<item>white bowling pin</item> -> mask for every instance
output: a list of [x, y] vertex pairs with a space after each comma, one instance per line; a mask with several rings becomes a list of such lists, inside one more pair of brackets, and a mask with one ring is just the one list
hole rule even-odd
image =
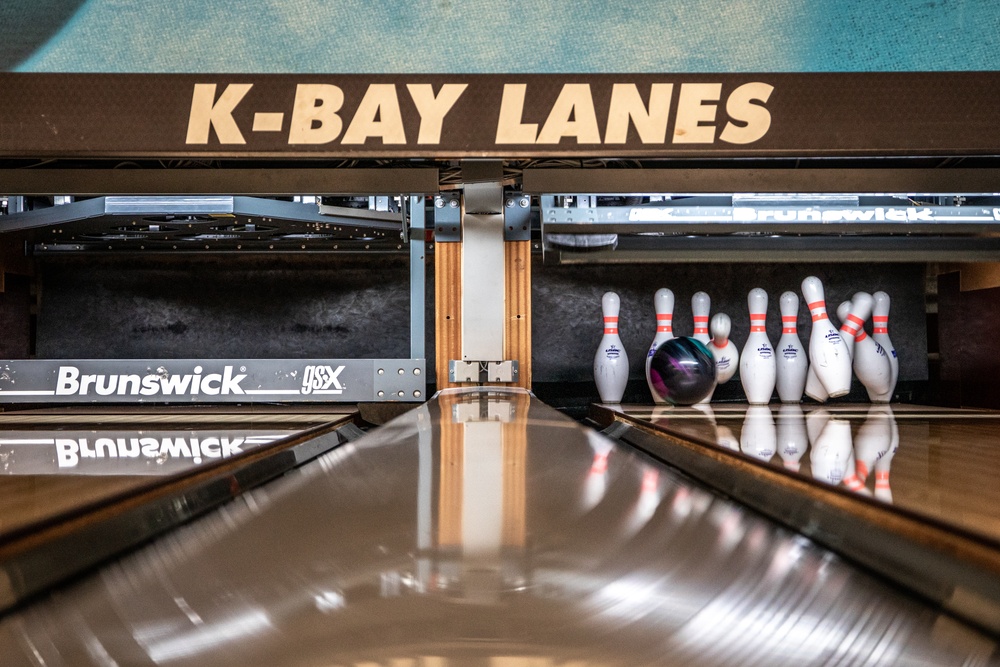
[[887, 325], [890, 306], [890, 296], [884, 292], [880, 291], [873, 295], [875, 303], [872, 316], [873, 324], [873, 338], [885, 351], [890, 362], [891, 370], [890, 386], [886, 392], [874, 394], [869, 390], [870, 400], [874, 403], [887, 403], [891, 401], [898, 378], [899, 367], [897, 353], [889, 337]]
[[836, 313], [841, 325], [839, 330], [850, 355], [853, 357], [854, 335], [855, 332], [853, 327], [849, 325], [849, 319], [852, 307], [852, 302], [848, 300], [841, 303], [837, 308]]
[[740, 378], [749, 403], [753, 405], [766, 405], [770, 401], [776, 382], [776, 364], [773, 348], [766, 334], [765, 323], [768, 300], [767, 292], [760, 288], [755, 288], [748, 294], [748, 307], [750, 315], [750, 334], [740, 356]]
[[618, 323], [620, 308], [620, 299], [616, 293], [608, 292], [603, 295], [602, 302], [604, 333], [594, 359], [594, 375], [599, 394], [603, 403], [620, 403], [627, 385], [629, 369], [628, 358], [618, 332]]
[[809, 346], [809, 359], [817, 377], [832, 398], [849, 394], [852, 372], [851, 359], [846, 346], [840, 334], [831, 323], [827, 314], [823, 286], [818, 277], [810, 276], [802, 282], [802, 292], [812, 317], [812, 327]]
[[657, 290], [654, 296], [654, 305], [657, 326], [655, 335], [648, 351], [645, 363], [645, 375], [654, 403], [667, 403], [654, 389], [650, 377], [650, 366], [652, 358], [660, 344], [674, 337], [672, 330], [672, 318], [675, 302], [674, 294], [670, 289], [662, 288]]
[[[806, 395], [822, 403], [828, 399], [829, 395], [826, 389], [816, 375], [815, 370], [811, 364], [808, 370], [805, 391]], [[849, 314], [851, 303], [850, 301], [845, 301], [840, 304], [837, 309], [838, 319], [843, 322]], [[848, 353], [851, 354], [851, 345], [847, 343], [853, 344], [853, 339], [849, 340], [842, 335], [846, 344], [848, 344]]]
[[777, 420], [777, 451], [783, 462], [785, 468], [797, 473], [800, 468], [800, 460], [808, 448], [808, 442], [805, 418], [801, 407], [797, 404], [783, 404], [779, 410]]
[[852, 354], [854, 373], [870, 393], [883, 394], [888, 391], [891, 379], [891, 365], [885, 350], [864, 331], [864, 323], [872, 312], [874, 300], [870, 293], [858, 292], [853, 296], [851, 312], [842, 328], [842, 333], [846, 331], [848, 335], [853, 337], [854, 347]]
[[710, 339], [709, 328], [709, 317], [711, 304], [711, 300], [708, 294], [704, 292], [697, 292], [692, 297], [692, 311], [694, 323], [694, 332], [692, 337], [704, 344], [708, 343]]
[[[712, 317], [710, 325], [710, 330], [712, 337], [707, 346], [716, 362], [716, 385], [725, 383], [732, 378], [736, 371], [739, 361], [739, 355], [736, 345], [729, 337], [731, 330], [731, 319], [725, 313], [719, 313]], [[714, 386], [712, 392], [699, 403], [709, 403], [714, 392]]]
[[731, 330], [731, 319], [725, 313], [719, 313], [712, 318], [710, 327], [712, 338], [707, 347], [712, 353], [716, 361], [716, 378], [718, 384], [724, 384], [735, 375], [739, 360], [739, 353], [735, 344], [729, 337]]
[[765, 462], [770, 461], [775, 452], [777, 441], [776, 429], [773, 417], [769, 407], [765, 405], [751, 405], [747, 409], [740, 437], [740, 450], [745, 454]]
[[808, 368], [808, 359], [797, 333], [797, 316], [799, 304], [798, 296], [793, 292], [787, 291], [781, 295], [779, 302], [782, 322], [782, 334], [779, 340], [776, 358], [776, 385], [780, 401], [788, 403], [797, 403], [801, 401], [805, 386]]

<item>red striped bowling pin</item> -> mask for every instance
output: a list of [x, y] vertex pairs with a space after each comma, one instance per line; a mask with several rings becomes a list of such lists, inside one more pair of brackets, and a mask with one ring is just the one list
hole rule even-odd
[[697, 292], [692, 297], [692, 311], [694, 323], [694, 332], [692, 337], [706, 345], [710, 342], [709, 326], [709, 320], [711, 300], [708, 294], [704, 292]]
[[628, 358], [618, 332], [618, 324], [620, 308], [620, 298], [615, 292], [606, 292], [602, 298], [602, 309], [604, 325], [604, 333], [594, 359], [594, 376], [598, 391], [603, 403], [620, 403], [627, 384], [629, 368]]
[[712, 391], [698, 404], [706, 404], [710, 402], [716, 386], [727, 382], [735, 375], [739, 361], [739, 353], [735, 344], [729, 337], [731, 330], [731, 319], [725, 313], [719, 313], [712, 317], [710, 324], [710, 330], [712, 337], [707, 347], [713, 356], [716, 364], [716, 381]]
[[[811, 364], [808, 370], [805, 391], [806, 395], [822, 403], [828, 399], [829, 395], [826, 389], [815, 374], [815, 370]], [[851, 301], [844, 301], [837, 307], [837, 317], [841, 322], [845, 322], [850, 312], [851, 305]], [[847, 339], [842, 332], [842, 336], [850, 354], [852, 350], [853, 339]]]
[[875, 393], [869, 391], [870, 400], [874, 403], [890, 403], [898, 379], [899, 367], [897, 353], [889, 337], [887, 326], [890, 307], [890, 298], [887, 293], [880, 291], [873, 295], [875, 303], [873, 310], [873, 338], [885, 351], [890, 362], [891, 372], [890, 384], [888, 390], [883, 393]]
[[796, 293], [788, 291], [781, 295], [779, 302], [782, 321], [782, 334], [779, 340], [776, 359], [777, 371], [776, 385], [780, 400], [785, 403], [797, 403], [801, 401], [806, 381], [808, 366], [808, 359], [797, 333], [797, 315], [800, 302]]
[[645, 375], [650, 392], [655, 403], [666, 403], [665, 399], [659, 396], [653, 387], [650, 376], [650, 366], [652, 358], [660, 344], [674, 337], [672, 330], [672, 319], [675, 301], [674, 293], [669, 289], [661, 288], [654, 294], [654, 307], [657, 325], [656, 332], [648, 351], [645, 363]]
[[776, 378], [776, 363], [773, 349], [767, 336], [765, 325], [768, 297], [766, 292], [760, 288], [755, 288], [748, 293], [748, 306], [750, 317], [750, 334], [740, 356], [740, 371], [741, 381], [749, 403], [753, 405], [768, 404], [775, 388]]
[[873, 295], [863, 292], [857, 292], [852, 299], [851, 311], [842, 327], [841, 332], [853, 340], [852, 356], [854, 373], [870, 393], [883, 394], [888, 390], [891, 377], [891, 365], [885, 351], [865, 332], [864, 323], [871, 314], [874, 303]]
[[811, 366], [815, 369], [815, 375], [822, 384], [831, 398], [845, 395], [849, 392], [852, 374], [852, 366], [850, 354], [840, 334], [830, 321], [826, 310], [823, 286], [819, 278], [811, 275], [802, 282], [802, 291], [812, 318], [812, 328], [809, 347], [809, 358]]

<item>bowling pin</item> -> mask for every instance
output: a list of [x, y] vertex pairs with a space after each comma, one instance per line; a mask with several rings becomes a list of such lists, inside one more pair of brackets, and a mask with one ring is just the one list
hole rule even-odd
[[852, 302], [849, 300], [841, 303], [838, 307], [836, 312], [841, 325], [839, 330], [850, 355], [853, 357], [854, 335], [854, 329], [849, 324], [849, 317], [851, 313], [852, 306]]
[[854, 373], [870, 393], [882, 394], [888, 391], [891, 378], [891, 365], [884, 349], [864, 332], [864, 323], [871, 314], [874, 303], [873, 295], [863, 292], [858, 292], [853, 296], [851, 310], [840, 331], [853, 339], [852, 362]]
[[620, 403], [627, 385], [629, 369], [628, 358], [619, 335], [618, 324], [620, 308], [620, 298], [615, 292], [606, 292], [602, 298], [602, 307], [604, 326], [604, 333], [594, 359], [594, 377], [602, 403]]
[[653, 387], [650, 376], [650, 366], [652, 358], [660, 344], [674, 337], [672, 330], [672, 318], [675, 302], [674, 294], [670, 289], [661, 288], [654, 294], [654, 304], [657, 326], [655, 335], [648, 351], [645, 363], [645, 373], [648, 387], [655, 403], [667, 403], [664, 399], [657, 394]]
[[777, 420], [777, 450], [785, 468], [796, 473], [800, 470], [800, 460], [808, 448], [808, 442], [805, 418], [801, 407], [796, 403], [782, 404], [779, 410]]
[[[826, 389], [816, 376], [814, 368], [810, 365], [808, 370], [805, 391], [806, 395], [822, 403], [828, 399], [829, 395]], [[841, 322], [845, 321], [850, 312], [851, 302], [847, 301], [840, 303], [837, 309], [837, 314], [838, 318]], [[849, 341], [842, 332], [842, 337], [848, 346], [848, 352], [851, 353], [851, 345], [847, 343], [853, 343], [853, 337]]]
[[[725, 383], [732, 378], [736, 371], [739, 361], [739, 355], [736, 345], [729, 337], [731, 330], [731, 319], [725, 313], [719, 313], [712, 317], [710, 325], [710, 330], [712, 337], [707, 346], [716, 362], [716, 385]], [[710, 402], [715, 387], [712, 391], [701, 403], [706, 403]]]
[[767, 292], [760, 288], [755, 288], [748, 294], [748, 307], [750, 315], [750, 334], [740, 357], [740, 373], [741, 381], [749, 403], [753, 405], [766, 405], [770, 400], [776, 384], [776, 363], [773, 350], [765, 330], [765, 323], [768, 300]]
[[765, 462], [769, 462], [775, 452], [777, 441], [777, 436], [775, 424], [770, 408], [766, 405], [751, 405], [747, 409], [740, 437], [740, 450], [747, 455]]
[[850, 354], [840, 334], [831, 323], [827, 314], [823, 286], [819, 278], [811, 275], [802, 282], [802, 292], [812, 317], [812, 327], [809, 346], [809, 363], [815, 370], [815, 375], [822, 384], [831, 398], [845, 395], [849, 393], [852, 374], [852, 366]]
[[880, 291], [873, 295], [875, 303], [873, 309], [873, 338], [885, 351], [890, 362], [891, 376], [888, 390], [883, 393], [868, 392], [870, 400], [874, 403], [887, 403], [891, 401], [898, 378], [899, 367], [897, 353], [889, 337], [887, 326], [890, 303], [890, 296], [884, 292]]
[[781, 295], [779, 302], [782, 322], [782, 334], [778, 343], [778, 352], [776, 356], [776, 385], [780, 401], [787, 403], [797, 403], [801, 401], [806, 381], [808, 366], [808, 359], [797, 333], [797, 316], [799, 305], [798, 295], [793, 292], [787, 291]]
[[697, 292], [692, 297], [692, 311], [694, 323], [694, 332], [692, 337], [701, 342], [707, 345], [710, 340], [709, 329], [709, 317], [711, 304], [711, 300], [708, 294], [704, 292]]

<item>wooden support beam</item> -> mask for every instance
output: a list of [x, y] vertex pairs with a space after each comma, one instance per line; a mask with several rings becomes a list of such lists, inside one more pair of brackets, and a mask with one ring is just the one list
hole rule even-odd
[[438, 390], [461, 385], [449, 382], [448, 361], [454, 359], [462, 359], [461, 339], [462, 341], [461, 322], [462, 282], [461, 277], [462, 255], [462, 243], [436, 243], [435, 250], [435, 357], [436, 383]]
[[504, 243], [505, 257], [505, 306], [506, 322], [504, 336], [504, 358], [519, 361], [519, 370], [518, 381], [513, 385], [527, 389], [531, 387], [531, 241], [513, 241]]

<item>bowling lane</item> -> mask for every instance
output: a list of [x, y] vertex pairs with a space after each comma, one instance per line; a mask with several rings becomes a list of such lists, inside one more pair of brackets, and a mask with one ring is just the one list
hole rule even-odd
[[894, 506], [969, 531], [1000, 545], [1000, 486], [994, 478], [1000, 467], [1000, 413], [982, 410], [965, 410], [909, 405], [840, 404], [829, 405], [776, 405], [755, 408], [742, 404], [718, 404], [693, 408], [624, 406], [621, 411], [671, 434], [726, 449], [809, 479]]
[[1000, 463], [1000, 413], [981, 410], [942, 409], [908, 405], [834, 404], [829, 406], [718, 404], [710, 406], [592, 406], [592, 417], [605, 431], [641, 448], [719, 490], [792, 527], [889, 578], [975, 621], [1000, 632], [1000, 489], [993, 479]]
[[352, 424], [357, 412], [349, 408], [291, 410], [273, 406], [222, 409], [182, 407], [174, 408], [84, 408], [0, 412], [0, 610], [123, 549], [127, 549], [333, 447], [361, 432]]
[[583, 664], [626, 665], [999, 664], [996, 640], [889, 586], [814, 543], [707, 489], [638, 451], [570, 421], [521, 390], [447, 390], [428, 403], [181, 528], [91, 576], [0, 619], [0, 653], [8, 665], [164, 664], [175, 665], [532, 665]]
[[0, 538], [61, 515], [159, 482], [158, 478], [177, 475], [220, 460], [225, 460], [296, 434], [305, 429], [342, 418], [353, 411], [342, 408], [285, 412], [275, 408], [262, 408], [222, 411], [216, 408], [198, 409], [139, 408], [135, 409], [54, 409], [0, 412], [0, 532]]

